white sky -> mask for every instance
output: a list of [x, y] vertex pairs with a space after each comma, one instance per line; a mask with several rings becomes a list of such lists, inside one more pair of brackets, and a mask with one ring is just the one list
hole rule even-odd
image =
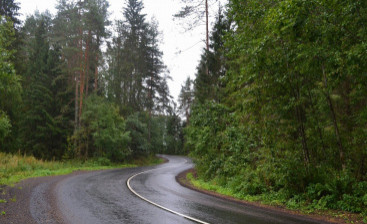
[[[178, 12], [180, 8], [180, 0], [142, 0], [145, 8], [143, 12], [147, 14], [147, 20], [150, 21], [153, 16], [159, 23], [159, 30], [162, 31], [162, 37], [163, 41], [160, 48], [164, 52], [163, 60], [167, 67], [173, 80], [168, 82], [171, 94], [177, 102], [177, 99], [182, 85], [188, 76], [195, 78], [196, 67], [198, 64], [202, 50], [205, 46], [204, 40], [205, 38], [205, 26], [201, 26], [192, 31], [184, 33], [182, 28], [177, 21], [173, 21], [173, 17], [172, 15]], [[36, 9], [41, 12], [48, 10], [53, 14], [57, 13], [55, 7], [57, 0], [17, 0], [20, 4], [21, 21], [25, 19], [27, 15], [33, 14]], [[110, 6], [109, 10], [111, 14], [110, 20], [122, 19], [122, 9], [126, 0], [109, 0]], [[226, 2], [226, 0], [221, 0], [221, 2]], [[212, 10], [216, 12], [218, 10]]]

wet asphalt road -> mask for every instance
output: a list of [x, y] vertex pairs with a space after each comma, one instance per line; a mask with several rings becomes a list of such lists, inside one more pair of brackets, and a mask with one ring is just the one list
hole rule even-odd
[[[133, 194], [127, 187], [126, 182], [131, 176], [140, 172], [147, 171], [133, 178], [130, 182], [131, 187], [140, 195], [160, 205], [188, 216], [210, 223], [241, 223], [258, 224], [293, 223], [321, 223], [302, 217], [296, 216], [256, 207], [243, 205], [197, 192], [183, 187], [176, 182], [175, 177], [181, 172], [193, 167], [192, 163], [188, 158], [175, 156], [165, 156], [170, 162], [153, 167], [122, 169], [85, 173], [67, 178], [58, 183], [55, 192], [56, 202], [59, 212], [67, 223], [93, 224], [112, 223], [153, 223], [157, 224], [190, 223], [194, 222], [156, 207]], [[35, 211], [34, 214], [42, 215], [42, 212]]]

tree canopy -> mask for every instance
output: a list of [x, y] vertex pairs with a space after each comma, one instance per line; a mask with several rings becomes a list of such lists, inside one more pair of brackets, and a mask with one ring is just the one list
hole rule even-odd
[[[366, 2], [317, 0], [247, 1], [231, 0], [223, 19], [219, 15], [212, 34], [213, 46], [208, 54], [204, 54], [198, 68], [195, 83], [194, 103], [191, 108], [190, 124], [185, 131], [186, 146], [197, 161], [199, 176], [229, 188], [240, 195], [250, 195], [267, 200], [272, 197], [291, 207], [297, 200], [297, 206], [305, 206], [309, 208], [328, 208], [359, 212], [366, 212], [366, 204], [363, 198], [366, 191], [366, 152], [365, 148], [366, 80], [365, 42], [366, 34], [364, 27], [367, 18], [365, 12], [367, 7]], [[214, 70], [208, 78], [202, 73], [206, 62], [209, 66], [209, 71]], [[210, 64], [210, 55], [214, 56], [215, 63]]]
[[[123, 19], [112, 24], [109, 18], [109, 3], [105, 0], [87, 0], [83, 1], [61, 0], [56, 5], [57, 12], [55, 16], [48, 12], [37, 12], [27, 17], [22, 26], [17, 19], [19, 7], [15, 1], [2, 1], [1, 5], [0, 46], [1, 51], [0, 60], [0, 135], [1, 151], [22, 153], [44, 159], [88, 159], [94, 157], [103, 157], [113, 162], [119, 162], [141, 154], [146, 155], [164, 151], [179, 152], [173, 145], [182, 145], [182, 141], [173, 130], [180, 129], [180, 120], [175, 113], [167, 82], [170, 76], [162, 60], [162, 53], [160, 49], [160, 33], [157, 21], [148, 21], [142, 12], [143, 2], [138, 0], [128, 0], [123, 10]], [[110, 26], [115, 27], [116, 32], [111, 31]], [[17, 23], [16, 30], [13, 23]], [[107, 52], [103, 49], [107, 45]]]

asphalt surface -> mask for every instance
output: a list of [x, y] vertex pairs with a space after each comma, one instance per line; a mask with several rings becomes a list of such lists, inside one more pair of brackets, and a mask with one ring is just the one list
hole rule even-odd
[[[157, 207], [143, 200], [130, 191], [127, 185], [127, 180], [135, 174], [142, 173], [130, 179], [130, 186], [139, 195], [159, 205], [184, 215], [209, 223], [238, 223], [261, 224], [290, 223], [321, 223], [301, 216], [293, 215], [248, 205], [244, 205], [208, 195], [183, 187], [175, 181], [175, 177], [180, 173], [194, 166], [188, 158], [175, 156], [164, 156], [170, 162], [153, 167], [121, 169], [84, 173], [61, 179], [52, 189], [54, 196], [55, 203], [48, 203], [43, 197], [43, 192], [47, 191], [47, 184], [37, 186], [33, 191], [30, 201], [30, 208], [31, 214], [36, 223], [60, 223], [60, 219], [64, 223], [92, 224], [113, 223], [157, 223], [161, 224], [168, 223], [196, 223], [190, 220]], [[49, 210], [58, 210], [57, 215], [50, 214]], [[59, 219], [55, 220], [56, 215]]]

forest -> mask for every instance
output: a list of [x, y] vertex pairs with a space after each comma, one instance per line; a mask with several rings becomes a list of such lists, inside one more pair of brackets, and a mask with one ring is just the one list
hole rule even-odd
[[227, 6], [218, 13], [210, 38], [210, 49], [204, 51], [197, 69], [195, 81], [188, 78], [181, 91], [180, 102], [187, 110], [187, 126], [184, 131], [185, 147], [195, 159], [198, 176], [205, 182], [220, 187], [230, 194], [242, 199], [268, 202], [273, 205], [285, 205], [290, 209], [323, 210], [342, 210], [367, 215], [367, 125], [367, 31], [365, 27], [367, 23], [367, 1], [293, 0], [272, 1], [244, 0], [231, 0]]
[[142, 1], [132, 0], [126, 1], [126, 7], [122, 9], [124, 20], [112, 22], [108, 17], [109, 2], [105, 0], [73, 1], [62, 0], [57, 2], [57, 15], [52, 15], [48, 12], [36, 12], [21, 23], [18, 18], [19, 3], [12, 1], [1, 1], [0, 45], [1, 49], [0, 70], [0, 151], [8, 153], [19, 153], [34, 156], [39, 159], [54, 160], [76, 159], [87, 160], [88, 158], [101, 157], [114, 162], [120, 162], [141, 155], [160, 153], [180, 153], [182, 147], [181, 120], [175, 110], [175, 104], [170, 95], [167, 83], [170, 76], [162, 59], [162, 53], [159, 48], [160, 35], [157, 21], [148, 21], [142, 12], [143, 6]]
[[284, 205], [291, 209], [324, 210], [339, 210], [361, 214], [367, 222], [367, 30], [367, 1], [337, 0], [245, 0], [229, 0], [227, 5], [219, 9], [209, 36], [209, 44], [202, 52], [194, 79], [188, 78], [182, 86], [177, 105], [170, 95], [167, 83], [170, 75], [162, 59], [162, 52], [159, 48], [159, 28], [156, 21], [148, 21], [142, 12], [143, 2], [136, 0], [127, 0], [123, 13], [125, 19], [112, 23], [108, 18], [108, 0], [73, 1], [59, 0], [56, 15], [37, 12], [21, 24], [17, 17], [18, 5], [13, 1], [5, 1], [8, 5], [1, 5], [0, 41], [0, 152], [21, 153], [48, 160], [83, 159], [101, 157], [115, 162], [127, 160], [135, 156], [158, 153], [187, 154], [195, 160], [198, 178], [208, 183], [225, 188], [233, 195], [242, 199], [268, 202], [273, 205]]

